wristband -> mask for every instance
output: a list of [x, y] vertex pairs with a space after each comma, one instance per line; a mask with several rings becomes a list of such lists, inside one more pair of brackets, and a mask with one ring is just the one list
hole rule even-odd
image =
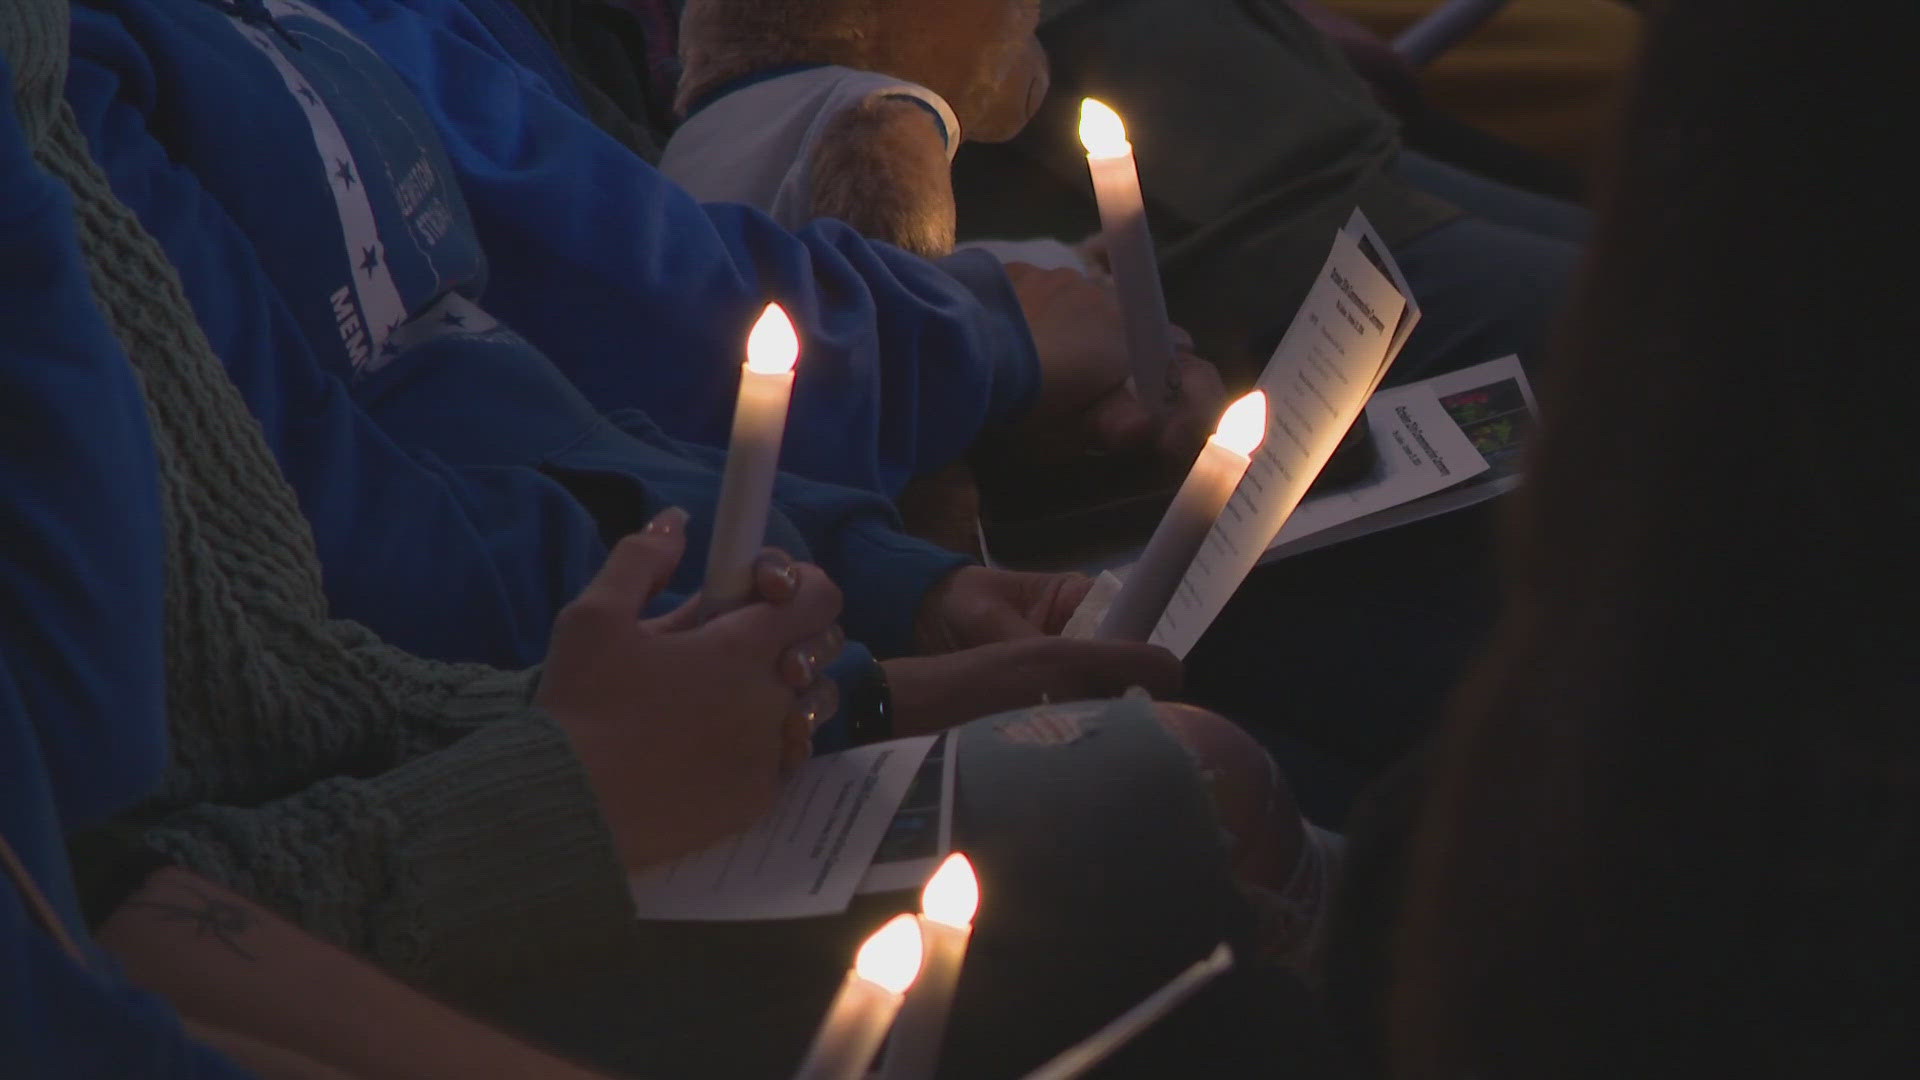
[[868, 664], [863, 671], [842, 683], [843, 699], [842, 715], [846, 718], [848, 739], [851, 745], [858, 746], [886, 740], [893, 737], [892, 701], [890, 686], [881, 664], [877, 660]]

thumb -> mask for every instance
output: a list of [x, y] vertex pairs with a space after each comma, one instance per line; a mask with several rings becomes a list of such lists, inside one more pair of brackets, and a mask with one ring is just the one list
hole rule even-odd
[[636, 619], [642, 610], [669, 582], [684, 553], [688, 512], [673, 506], [657, 515], [643, 531], [626, 536], [616, 545], [595, 577], [580, 594], [580, 601], [597, 608], [630, 611]]
[[984, 607], [974, 615], [969, 635], [973, 642], [984, 643], [1011, 641], [1041, 636], [1044, 631], [1010, 603], [998, 602]]
[[655, 635], [681, 632], [695, 629], [702, 623], [702, 592], [696, 591], [670, 612], [644, 621], [641, 626], [648, 632]]
[[1054, 635], [1060, 634], [1093, 588], [1096, 579], [1081, 573], [1032, 574], [1034, 600], [1029, 603], [1029, 619], [1043, 634]]
[[1069, 666], [1077, 675], [1082, 684], [1078, 689], [1079, 696], [1115, 696], [1132, 686], [1140, 686], [1157, 698], [1169, 697], [1177, 693], [1183, 681], [1184, 673], [1181, 661], [1165, 648], [1145, 643], [1086, 640], [1055, 639], [1071, 658]]
[[1051, 578], [1054, 590], [1052, 608], [1055, 612], [1063, 612], [1069, 616], [1077, 609], [1091, 591], [1096, 581], [1094, 577], [1077, 572], [1046, 575]]

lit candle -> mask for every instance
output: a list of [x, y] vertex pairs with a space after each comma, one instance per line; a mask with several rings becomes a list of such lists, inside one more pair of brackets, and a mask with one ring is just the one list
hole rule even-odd
[[1131, 1039], [1159, 1020], [1233, 966], [1234, 958], [1231, 948], [1222, 942], [1213, 952], [1184, 971], [1171, 982], [1082, 1042], [1070, 1048], [1027, 1076], [1024, 1080], [1074, 1080], [1086, 1073]]
[[807, 1056], [796, 1075], [796, 1080], [854, 1080], [864, 1077], [879, 1046], [900, 1009], [905, 991], [912, 985], [921, 966], [923, 946], [919, 922], [914, 916], [903, 914], [893, 918], [864, 943], [833, 1002]]
[[1147, 406], [1158, 414], [1170, 404], [1176, 393], [1172, 363], [1175, 347], [1135, 160], [1123, 121], [1111, 108], [1094, 99], [1084, 99], [1079, 133], [1087, 154], [1106, 250], [1119, 300], [1137, 392]]
[[882, 1074], [883, 1080], [924, 1080], [934, 1075], [979, 899], [978, 883], [967, 856], [956, 852], [946, 859], [924, 887], [919, 925], [926, 945], [921, 970], [895, 1025]]
[[1264, 438], [1267, 420], [1266, 395], [1256, 389], [1229, 407], [1153, 534], [1143, 554], [1127, 575], [1095, 636], [1109, 640], [1147, 641], [1200, 547], [1250, 465], [1250, 456]]
[[752, 597], [754, 564], [764, 542], [772, 489], [777, 471], [799, 347], [797, 335], [786, 313], [775, 303], [767, 308], [749, 335], [718, 506], [714, 522], [702, 595], [702, 617], [710, 617], [741, 606]]

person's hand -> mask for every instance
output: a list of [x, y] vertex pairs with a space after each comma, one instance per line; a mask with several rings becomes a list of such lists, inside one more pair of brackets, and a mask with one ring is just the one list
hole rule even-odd
[[1116, 697], [1132, 686], [1142, 686], [1158, 698], [1176, 693], [1183, 677], [1180, 661], [1162, 647], [1142, 643], [1080, 640], [1040, 635], [936, 656], [896, 659], [883, 662], [891, 694], [897, 736], [931, 733], [984, 716], [1043, 703]]
[[593, 581], [558, 616], [536, 700], [565, 730], [585, 769], [625, 865], [636, 870], [704, 847], [751, 825], [773, 805], [782, 773], [804, 757], [813, 725], [838, 707], [833, 682], [819, 675], [840, 649], [840, 592], [819, 569], [770, 550], [755, 568], [758, 600], [700, 625], [696, 615], [697, 596], [668, 615], [642, 620], [639, 613], [668, 582], [686, 547], [684, 511], [663, 512], [644, 532], [623, 538]]
[[[1099, 262], [1088, 275], [1063, 269], [1045, 270], [1016, 262], [1006, 267], [1021, 300], [1042, 359], [1043, 381], [1041, 401], [1036, 407], [1029, 440], [1046, 456], [1062, 456], [1085, 451], [1118, 452], [1147, 447], [1161, 460], [1184, 469], [1212, 433], [1227, 400], [1224, 387], [1215, 366], [1194, 353], [1194, 338], [1180, 326], [1172, 326], [1175, 351], [1170, 374], [1175, 390], [1166, 414], [1156, 422], [1131, 382], [1127, 345], [1113, 282]], [[1104, 250], [1098, 235], [1081, 246], [1091, 257], [1104, 259]], [[1048, 382], [1059, 381], [1050, 398]]]
[[1191, 342], [1189, 338], [1176, 357], [1172, 374], [1179, 388], [1167, 416], [1157, 433], [1155, 448], [1161, 460], [1184, 475], [1203, 445], [1216, 429], [1221, 415], [1228, 404], [1226, 390], [1215, 366], [1191, 353]]
[[1038, 400], [1027, 424], [1027, 442], [1060, 456], [1092, 450], [1110, 452], [1130, 450], [1152, 441], [1154, 422], [1129, 383], [1130, 366], [1120, 310], [1112, 291], [1082, 273], [1067, 269], [1041, 269], [1016, 262], [1005, 267], [1027, 319], [1041, 365], [1041, 386]]
[[916, 643], [921, 654], [949, 653], [978, 646], [1061, 632], [1092, 586], [1094, 579], [1075, 573], [1034, 573], [969, 566], [953, 571], [926, 594], [916, 620]]

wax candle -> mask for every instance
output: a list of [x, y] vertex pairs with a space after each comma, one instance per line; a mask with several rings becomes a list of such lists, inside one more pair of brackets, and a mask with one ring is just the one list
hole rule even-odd
[[702, 596], [702, 617], [710, 617], [743, 605], [752, 595], [753, 566], [764, 541], [772, 489], [777, 471], [799, 348], [798, 338], [787, 315], [778, 304], [770, 304], [752, 329], [748, 340], [720, 496], [712, 532]]
[[1121, 118], [1109, 106], [1090, 98], [1083, 101], [1079, 135], [1086, 150], [1102, 228], [1102, 234], [1120, 304], [1136, 388], [1143, 402], [1157, 413], [1164, 412], [1175, 396], [1172, 361], [1175, 347], [1133, 151]]
[[1230, 405], [1153, 534], [1143, 554], [1130, 571], [1095, 635], [1110, 640], [1147, 641], [1205, 538], [1250, 465], [1250, 456], [1264, 438], [1267, 419], [1265, 394], [1257, 389]]
[[888, 922], [862, 945], [798, 1073], [795, 1080], [854, 1080], [864, 1077], [879, 1046], [900, 1009], [905, 991], [913, 984], [922, 962], [923, 945], [918, 918], [903, 913]]
[[944, 1035], [979, 900], [978, 882], [967, 857], [957, 852], [946, 858], [924, 888], [919, 923], [925, 945], [921, 970], [894, 1027], [882, 1073], [883, 1080], [925, 1080], [935, 1074]]

